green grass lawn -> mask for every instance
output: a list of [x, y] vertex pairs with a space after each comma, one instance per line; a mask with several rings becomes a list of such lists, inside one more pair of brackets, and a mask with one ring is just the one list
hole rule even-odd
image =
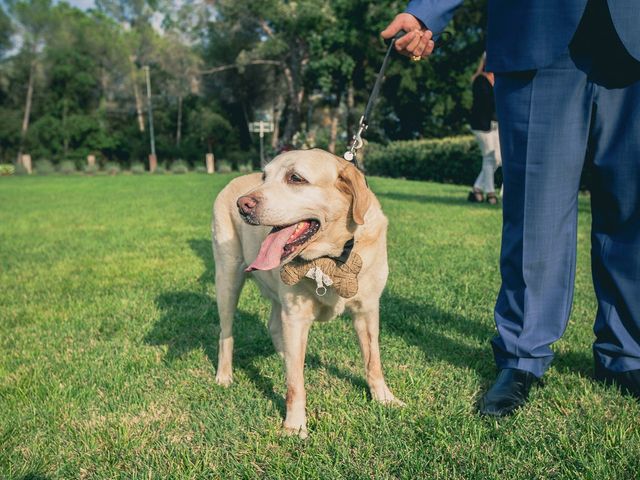
[[381, 349], [388, 385], [407, 407], [386, 408], [369, 401], [355, 333], [346, 317], [312, 327], [305, 368], [310, 436], [306, 441], [281, 435], [285, 388], [282, 362], [274, 352], [266, 327], [268, 307], [251, 281], [245, 286], [236, 323], [235, 382], [228, 390], [214, 384], [218, 328], [210, 237], [211, 205], [216, 194], [232, 177], [188, 174], [180, 176], [45, 177], [0, 178], [0, 478], [320, 478], [325, 479], [402, 478], [519, 479], [548, 478], [633, 479], [640, 473], [639, 403], [592, 382], [591, 347], [595, 306], [590, 279], [588, 198], [581, 198], [577, 284], [572, 318], [564, 338], [555, 345], [556, 359], [541, 388], [533, 390], [530, 406], [502, 422], [477, 417], [473, 404], [496, 375], [489, 343], [494, 331], [492, 308], [499, 286], [498, 260], [501, 218], [500, 208], [467, 204], [465, 187], [373, 178], [369, 180], [390, 220], [389, 239], [390, 278], [381, 304]]

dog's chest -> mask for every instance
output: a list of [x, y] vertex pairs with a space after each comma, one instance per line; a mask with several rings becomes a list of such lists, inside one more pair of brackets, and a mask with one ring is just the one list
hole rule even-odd
[[263, 296], [280, 303], [291, 301], [286, 297], [290, 297], [293, 293], [294, 297], [304, 297], [305, 301], [313, 303], [321, 313], [316, 320], [323, 321], [329, 320], [343, 313], [345, 309], [346, 300], [338, 295], [335, 288], [328, 287], [324, 295], [317, 295], [317, 289], [316, 282], [309, 278], [304, 278], [294, 285], [289, 286], [282, 283], [278, 270], [270, 271], [254, 271], [252, 274]]
[[318, 295], [315, 281], [309, 278], [303, 278], [293, 287], [316, 305], [319, 313], [316, 317], [316, 321], [328, 321], [343, 313], [345, 309], [346, 300], [337, 293], [336, 289], [330, 286], [326, 290], [325, 295]]

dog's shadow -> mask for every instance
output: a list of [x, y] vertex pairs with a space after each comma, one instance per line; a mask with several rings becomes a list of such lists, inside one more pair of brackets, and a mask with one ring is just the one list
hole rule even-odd
[[[200, 291], [191, 291], [181, 290], [164, 292], [156, 298], [156, 303], [162, 315], [145, 337], [145, 343], [153, 345], [167, 345], [167, 351], [164, 361], [169, 363], [196, 349], [202, 350], [214, 368], [217, 364], [219, 324], [216, 302], [207, 292], [207, 287], [214, 283], [215, 269], [210, 239], [193, 239], [189, 241], [190, 248], [202, 259], [206, 270], [199, 276]], [[234, 328], [234, 369], [242, 371], [262, 394], [283, 414], [285, 413], [284, 399], [274, 391], [273, 381], [261, 374], [257, 365], [259, 358], [276, 355], [266, 325], [256, 315], [238, 310], [235, 317]]]
[[[380, 299], [381, 335], [383, 343], [385, 335], [399, 338], [406, 344], [420, 349], [427, 361], [440, 361], [459, 368], [474, 370], [486, 386], [496, 373], [489, 343], [495, 331], [488, 322], [461, 316], [426, 303], [406, 298], [388, 288]], [[164, 292], [155, 299], [162, 315], [145, 337], [145, 342], [152, 345], [167, 345], [165, 361], [170, 362], [195, 349], [203, 350], [214, 368], [217, 364], [219, 324], [216, 303], [206, 290], [214, 283], [215, 269], [210, 241], [206, 239], [191, 239], [189, 245], [202, 261], [206, 269], [199, 278], [200, 291], [181, 290]], [[285, 411], [284, 398], [275, 392], [273, 381], [262, 374], [258, 364], [261, 358], [276, 355], [265, 321], [250, 313], [238, 309], [234, 324], [234, 369], [242, 371], [258, 390], [284, 415]], [[322, 369], [368, 393], [364, 375], [356, 375], [335, 365], [324, 363], [318, 355], [310, 351], [306, 357], [305, 366], [311, 369]], [[573, 352], [570, 359], [559, 358], [555, 365], [561, 370], [576, 370], [576, 363], [586, 365], [589, 360], [577, 361]], [[578, 368], [579, 372], [587, 375], [588, 369]]]
[[[164, 292], [156, 298], [156, 303], [162, 314], [145, 338], [147, 344], [168, 346], [165, 361], [170, 362], [195, 349], [202, 349], [214, 368], [217, 364], [219, 324], [216, 303], [206, 291], [214, 283], [215, 271], [210, 239], [191, 239], [189, 243], [190, 248], [202, 261], [205, 269], [198, 279], [199, 291], [180, 290]], [[381, 336], [390, 335], [401, 337], [405, 343], [419, 347], [427, 358], [437, 358], [458, 366], [476, 365], [486, 374], [491, 371], [491, 362], [487, 355], [486, 348], [474, 348], [452, 341], [440, 332], [439, 326], [457, 330], [482, 340], [491, 336], [491, 330], [479, 324], [457, 316], [445, 313], [427, 304], [417, 304], [386, 291], [381, 300]], [[257, 364], [260, 358], [276, 355], [265, 321], [253, 314], [238, 309], [234, 324], [234, 369], [242, 370], [259, 391], [284, 413], [284, 403], [282, 398], [274, 392], [273, 381], [261, 374]], [[351, 383], [357, 388], [368, 390], [363, 375], [356, 375], [333, 364], [325, 364], [318, 355], [310, 351], [306, 358], [306, 367], [313, 369], [324, 369], [334, 376]]]

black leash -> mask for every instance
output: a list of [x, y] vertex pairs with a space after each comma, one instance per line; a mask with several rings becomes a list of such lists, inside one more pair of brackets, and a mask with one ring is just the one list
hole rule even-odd
[[[364, 113], [360, 119], [358, 129], [353, 137], [349, 149], [343, 154], [343, 158], [351, 163], [359, 169], [362, 170], [357, 158], [357, 150], [361, 149], [363, 145], [363, 141], [362, 137], [366, 131], [369, 125], [369, 117], [379, 94], [386, 70], [390, 60], [391, 53], [394, 48], [396, 41], [406, 35], [407, 31], [401, 30], [391, 39], [380, 69], [377, 75], [374, 85], [367, 102]], [[439, 34], [441, 40], [436, 43], [440, 46], [448, 41], [449, 35], [449, 31], [444, 31]]]

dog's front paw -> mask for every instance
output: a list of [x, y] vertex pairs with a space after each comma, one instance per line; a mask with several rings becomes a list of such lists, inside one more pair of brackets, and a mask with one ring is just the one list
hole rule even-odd
[[304, 439], [308, 438], [308, 431], [305, 425], [300, 425], [290, 426], [285, 423], [283, 426], [283, 431], [286, 435], [291, 436], [297, 436], [301, 439], [305, 440]]
[[393, 394], [387, 387], [377, 392], [373, 390], [371, 393], [374, 400], [382, 404], [388, 406], [399, 407], [403, 407], [407, 404], [396, 398]]
[[229, 387], [232, 383], [233, 382], [232, 375], [228, 374], [224, 374], [218, 373], [216, 376], [216, 383], [221, 386], [225, 387]]
[[407, 405], [402, 401], [392, 396], [392, 398], [376, 399], [378, 402], [386, 406], [399, 407], [403, 407]]

